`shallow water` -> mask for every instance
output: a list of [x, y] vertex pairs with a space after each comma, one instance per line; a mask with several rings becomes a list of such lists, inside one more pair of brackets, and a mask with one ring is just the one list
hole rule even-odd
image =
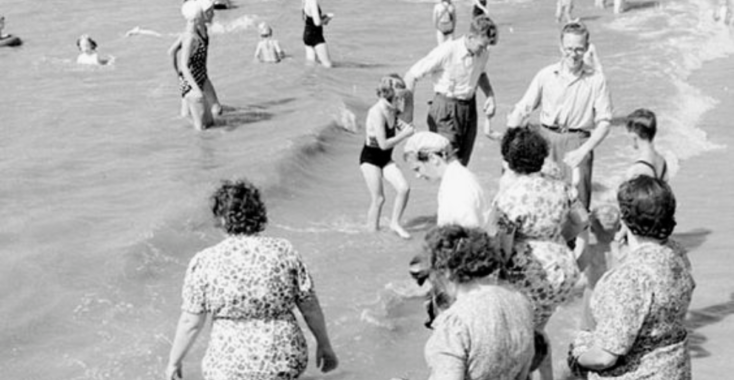
[[[365, 112], [374, 101], [374, 88], [382, 74], [405, 71], [436, 44], [430, 20], [433, 1], [377, 0], [369, 2], [322, 1], [323, 10], [337, 14], [325, 32], [336, 70], [304, 66], [300, 38], [302, 25], [297, 3], [282, 1], [235, 2], [235, 9], [218, 12], [212, 27], [209, 74], [227, 111], [218, 128], [199, 134], [177, 116], [179, 101], [176, 77], [165, 52], [184, 25], [177, 9], [181, 1], [111, 3], [87, 0], [42, 2], [3, 0], [8, 32], [21, 36], [25, 43], [20, 49], [0, 49], [0, 111], [4, 135], [0, 142], [0, 301], [0, 370], [9, 379], [143, 379], [162, 375], [180, 304], [180, 287], [186, 263], [195, 252], [222, 239], [209, 220], [206, 199], [220, 179], [246, 176], [264, 188], [271, 218], [269, 234], [288, 237], [304, 255], [315, 278], [342, 366], [331, 377], [349, 379], [388, 378], [396, 375], [425, 376], [421, 349], [428, 332], [420, 326], [424, 314], [404, 269], [434, 217], [436, 184], [412, 180], [413, 191], [405, 219], [415, 239], [405, 242], [388, 233], [372, 234], [362, 231], [369, 197], [357, 166]], [[734, 49], [730, 34], [710, 22], [710, 4], [693, 0], [664, 2], [661, 7], [641, 6], [618, 17], [578, 3], [576, 12], [587, 22], [612, 90], [617, 117], [643, 105], [656, 111], [661, 125], [658, 143], [669, 157], [685, 161], [720, 152], [727, 144], [708, 137], [724, 125], [702, 126], [699, 120], [720, 101], [694, 87], [688, 79], [704, 62], [729, 55]], [[558, 59], [557, 32], [550, 1], [489, 1], [500, 29], [500, 43], [492, 52], [488, 71], [498, 97], [498, 115], [494, 123], [499, 127], [538, 69]], [[616, 127], [597, 155], [597, 200], [607, 200], [633, 152], [620, 128]], [[251, 63], [258, 36], [253, 25], [265, 19], [290, 57], [276, 66]], [[499, 170], [497, 143], [479, 139], [470, 167], [493, 195]], [[86, 32], [98, 41], [100, 54], [115, 56], [115, 64], [107, 67], [75, 66], [75, 39]], [[566, 337], [574, 327], [575, 308], [570, 304], [553, 321], [552, 337]], [[416, 125], [421, 130], [431, 89], [428, 80], [421, 81], [416, 94]], [[186, 372], [197, 374], [206, 340], [203, 335], [186, 362]], [[458, 2], [459, 31], [466, 31], [470, 2]], [[124, 37], [125, 32], [137, 26], [162, 34]], [[312, 367], [306, 376], [320, 377]]]

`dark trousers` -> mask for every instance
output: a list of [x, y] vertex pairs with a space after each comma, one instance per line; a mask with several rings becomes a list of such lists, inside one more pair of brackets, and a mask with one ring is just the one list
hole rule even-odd
[[[576, 149], [585, 143], [588, 139], [590, 135], [588, 131], [568, 131], [564, 132], [554, 131], [546, 127], [539, 127], [538, 129], [541, 135], [548, 141], [549, 147], [549, 156], [559, 167], [566, 182], [571, 183], [572, 177], [572, 169], [564, 163], [563, 159], [567, 153]], [[579, 165], [580, 173], [580, 180], [577, 189], [579, 199], [586, 209], [589, 210], [592, 189], [591, 184], [593, 161], [593, 150], [582, 161]]]
[[476, 101], [474, 97], [469, 100], [463, 100], [447, 97], [437, 92], [430, 106], [427, 119], [427, 123], [430, 131], [435, 132], [445, 137], [451, 142], [452, 146], [455, 150], [457, 159], [465, 166], [468, 164], [476, 137], [477, 131], [477, 118]]

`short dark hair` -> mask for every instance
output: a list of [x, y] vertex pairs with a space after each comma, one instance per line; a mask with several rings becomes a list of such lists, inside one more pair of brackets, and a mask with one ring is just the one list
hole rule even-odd
[[647, 109], [641, 108], [632, 112], [627, 118], [626, 128], [630, 132], [634, 133], [641, 139], [648, 141], [652, 141], [656, 134], [656, 118], [655, 113]]
[[530, 174], [540, 171], [549, 152], [548, 144], [544, 138], [536, 131], [526, 127], [518, 127], [516, 128], [509, 128], [504, 135], [501, 144], [501, 153], [504, 159], [513, 171], [520, 174]]
[[77, 39], [76, 44], [79, 49], [81, 49], [81, 41], [82, 39], [86, 39], [89, 40], [92, 50], [95, 50], [97, 47], [98, 46], [95, 40], [94, 40], [90, 37], [86, 35], [82, 35], [84, 36], [81, 36]]
[[255, 234], [264, 230], [267, 223], [267, 214], [265, 206], [261, 199], [259, 190], [250, 182], [244, 179], [234, 181], [224, 180], [219, 188], [215, 191], [211, 197], [211, 209], [215, 217], [218, 221], [222, 221], [221, 227], [229, 234], [239, 234], [250, 235]]
[[458, 283], [465, 283], [491, 274], [501, 268], [501, 257], [487, 233], [477, 228], [467, 228], [453, 224], [435, 227], [426, 234], [424, 248], [430, 257], [432, 271], [448, 273], [449, 280]]
[[478, 36], [485, 36], [493, 41], [491, 43], [492, 45], [496, 44], [498, 37], [498, 31], [496, 26], [494, 22], [486, 15], [480, 15], [473, 18], [470, 27], [469, 31], [471, 35]]
[[577, 35], [584, 36], [587, 46], [590, 40], [590, 33], [588, 29], [585, 24], [579, 21], [572, 21], [565, 24], [561, 30], [560, 37], [562, 41], [564, 34], [573, 34]]
[[663, 240], [667, 239], [673, 231], [676, 225], [675, 217], [676, 201], [674, 194], [668, 184], [662, 180], [644, 175], [640, 175], [621, 184], [617, 194], [617, 198], [622, 219], [632, 233], [637, 236], [652, 238]]

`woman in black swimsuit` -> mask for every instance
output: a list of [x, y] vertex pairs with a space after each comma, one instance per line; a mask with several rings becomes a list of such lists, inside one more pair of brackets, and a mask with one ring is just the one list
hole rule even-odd
[[331, 14], [323, 14], [318, 4], [318, 0], [302, 0], [302, 10], [305, 26], [303, 37], [303, 41], [306, 49], [306, 58], [307, 62], [316, 62], [316, 58], [325, 67], [332, 67], [332, 64], [323, 34], [323, 26], [329, 23], [332, 16]]
[[206, 25], [213, 18], [213, 2], [197, 0], [183, 2], [182, 13], [187, 21], [186, 29], [181, 38], [181, 53], [182, 63], [179, 74], [182, 96], [186, 104], [194, 126], [198, 130], [202, 130], [213, 125], [213, 118], [211, 110], [211, 105], [203, 92], [208, 79], [206, 62], [209, 43]]
[[400, 100], [395, 89], [397, 83], [403, 80], [388, 76], [382, 79], [377, 89], [378, 101], [369, 110], [365, 127], [366, 135], [366, 141], [360, 156], [360, 167], [371, 195], [371, 203], [368, 213], [368, 228], [377, 231], [379, 226], [381, 210], [384, 203], [383, 177], [394, 187], [397, 193], [393, 209], [390, 228], [400, 236], [407, 239], [411, 236], [400, 226], [400, 220], [406, 206], [409, 194], [409, 186], [400, 169], [392, 160], [392, 151], [395, 146], [414, 133], [414, 127], [398, 118]]
[[637, 109], [628, 116], [626, 127], [632, 138], [634, 147], [639, 153], [638, 158], [628, 170], [625, 178], [630, 179], [640, 175], [645, 175], [668, 182], [669, 177], [665, 158], [656, 151], [653, 141], [656, 133], [656, 116], [652, 111], [645, 109]]

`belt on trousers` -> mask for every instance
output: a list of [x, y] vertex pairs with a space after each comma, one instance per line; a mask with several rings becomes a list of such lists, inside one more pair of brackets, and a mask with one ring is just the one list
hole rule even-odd
[[547, 129], [556, 133], [562, 134], [569, 133], [581, 134], [585, 137], [589, 137], [591, 133], [589, 131], [580, 129], [569, 129], [555, 125], [550, 125], [542, 124], [543, 127]]
[[438, 97], [442, 98], [447, 101], [456, 102], [462, 104], [470, 104], [475, 101], [475, 97], [473, 96], [469, 99], [462, 99], [448, 96], [444, 94], [437, 92], [436, 92], [434, 97]]

